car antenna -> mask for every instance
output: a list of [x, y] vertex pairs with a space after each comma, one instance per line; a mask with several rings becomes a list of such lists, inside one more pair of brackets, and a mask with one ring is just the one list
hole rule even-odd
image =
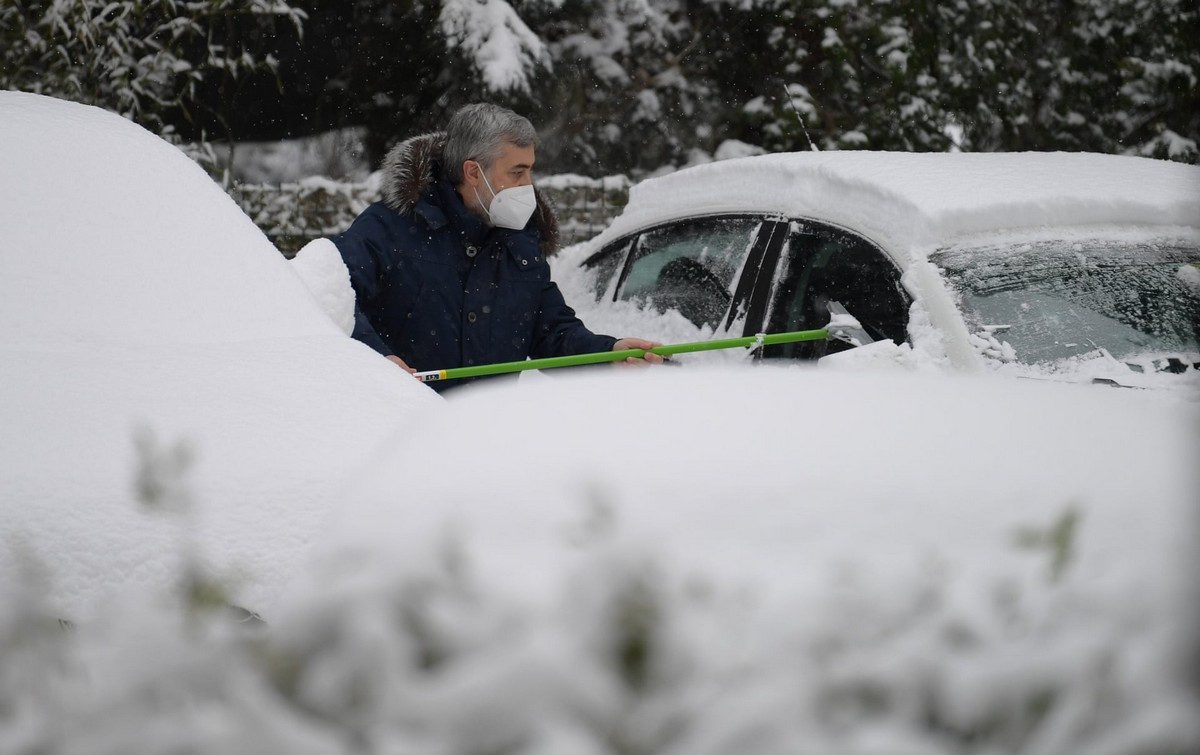
[[813, 142], [808, 132], [800, 112], [792, 100], [786, 84], [783, 84], [785, 96], [785, 100], [791, 107], [796, 116], [805, 137], [810, 147], [810, 150], [815, 152], [820, 151]]

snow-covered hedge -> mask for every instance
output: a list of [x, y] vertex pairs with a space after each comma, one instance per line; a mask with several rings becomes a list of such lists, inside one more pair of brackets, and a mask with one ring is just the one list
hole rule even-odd
[[66, 626], [39, 605], [35, 580], [3, 598], [0, 637], [0, 752], [228, 753], [232, 752], [595, 755], [603, 753], [863, 753], [1186, 753], [1200, 748], [1200, 727], [1191, 698], [1172, 685], [1162, 669], [1106, 631], [1120, 607], [1098, 605], [1088, 593], [1042, 577], [977, 596], [950, 575], [932, 568], [898, 591], [896, 575], [871, 574], [828, 585], [821, 599], [787, 614], [766, 613], [729, 584], [692, 582], [635, 546], [597, 534], [576, 571], [557, 575], [563, 601], [549, 610], [536, 610], [509, 593], [484, 586], [470, 568], [472, 554], [449, 543], [413, 559], [403, 572], [347, 567], [266, 625], [244, 621], [195, 597], [168, 604], [120, 603], [89, 626]]
[[[362, 210], [379, 199], [380, 178], [377, 173], [360, 182], [335, 181], [318, 176], [281, 184], [237, 184], [230, 189], [231, 196], [286, 256], [291, 257], [306, 243], [315, 238], [332, 236], [344, 231]], [[630, 180], [624, 176], [613, 176], [599, 179], [567, 174], [540, 178], [537, 183], [540, 192], [552, 203], [558, 215], [564, 245], [587, 239], [601, 231], [627, 202]]]
[[237, 184], [229, 190], [231, 195], [255, 223], [287, 257], [291, 257], [311, 239], [336, 235], [345, 230], [362, 210], [379, 199], [380, 184], [378, 174], [374, 174], [363, 182], [347, 182], [318, 177], [309, 177], [299, 181], [280, 184]]
[[[1195, 508], [1177, 462], [1186, 457], [1179, 409], [1130, 394], [1112, 395], [1033, 383], [936, 383], [764, 369], [683, 376], [546, 379], [537, 389], [468, 394], [420, 432], [399, 437], [345, 495], [310, 562], [263, 624], [223, 606], [220, 585], [185, 563], [174, 599], [151, 600], [132, 592], [65, 626], [44, 602], [35, 563], [0, 599], [0, 752], [217, 753], [231, 752], [578, 755], [1098, 753], [1104, 755], [1198, 752]], [[672, 419], [643, 434], [611, 407], [623, 396], [641, 417], [653, 406]], [[918, 430], [898, 420], [934, 399], [946, 412]], [[554, 446], [531, 451], [549, 416], [563, 420]], [[979, 428], [947, 445], [941, 429]], [[745, 384], [766, 401], [748, 401], [728, 388]], [[1125, 436], [1148, 418], [1160, 434]], [[687, 453], [652, 455], [648, 449], [683, 445]], [[813, 432], [792, 436], [799, 417], [810, 419]], [[737, 444], [714, 442], [702, 429], [736, 438]], [[1055, 429], [1063, 417], [1084, 421]]]

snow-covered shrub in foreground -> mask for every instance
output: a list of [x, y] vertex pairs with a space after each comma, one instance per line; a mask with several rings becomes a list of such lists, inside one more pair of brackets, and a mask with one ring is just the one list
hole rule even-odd
[[309, 593], [268, 626], [242, 627], [223, 612], [195, 613], [183, 603], [118, 605], [94, 624], [65, 629], [39, 606], [33, 585], [3, 600], [9, 608], [0, 622], [0, 749], [6, 752], [151, 753], [183, 748], [191, 752], [572, 753], [821, 753], [1194, 752], [1200, 745], [1194, 698], [1147, 650], [1170, 640], [1159, 626], [1125, 626], [1125, 608], [1108, 606], [1087, 590], [1035, 568], [1024, 578], [985, 583], [957, 578], [936, 564], [915, 565], [909, 574], [846, 573], [789, 611], [766, 611], [736, 584], [693, 580], [617, 535], [592, 533], [578, 568], [556, 579], [560, 599], [541, 608], [477, 579], [468, 550], [449, 542], [413, 558], [405, 571], [375, 570], [370, 562], [344, 562], [326, 571], [324, 589]]
[[[1197, 647], [1194, 480], [1182, 466], [1195, 411], [1129, 392], [1005, 381], [960, 382], [768, 369], [697, 372], [608, 372], [463, 394], [439, 421], [395, 440], [347, 494], [323, 530], [326, 539], [263, 626], [242, 624], [204, 602], [147, 600], [135, 592], [67, 630], [40, 602], [34, 576], [1, 597], [0, 639], [0, 751], [134, 753], [186, 748], [194, 752], [248, 751], [575, 755], [606, 753], [1188, 753], [1200, 751], [1194, 660]], [[630, 417], [648, 417], [658, 411], [652, 431], [631, 431]], [[549, 418], [557, 419], [555, 444], [538, 446]]]

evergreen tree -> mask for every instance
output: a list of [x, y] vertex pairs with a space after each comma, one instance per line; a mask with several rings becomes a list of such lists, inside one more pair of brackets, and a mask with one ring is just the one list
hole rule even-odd
[[161, 131], [193, 139], [215, 133], [237, 140], [302, 136], [338, 127], [366, 126], [368, 152], [375, 161], [398, 139], [442, 126], [450, 113], [465, 103], [485, 98], [527, 112], [544, 132], [539, 169], [599, 174], [626, 172], [635, 176], [711, 153], [726, 139], [740, 140], [773, 151], [819, 148], [906, 150], [1092, 150], [1200, 161], [1200, 9], [1193, 0], [488, 0], [65, 0], [48, 5], [12, 0], [0, 7], [0, 85], [99, 103]]
[[100, 106], [132, 119], [168, 138], [177, 139], [176, 124], [198, 117], [206, 104], [195, 96], [201, 82], [233, 81], [255, 70], [273, 71], [277, 61], [252, 47], [231, 42], [227, 30], [241, 18], [270, 26], [281, 23], [299, 30], [304, 15], [285, 0], [60, 0], [51, 4], [29, 0], [7, 0], [0, 8], [0, 87], [40, 93]]
[[579, 172], [602, 173], [648, 170], [683, 159], [710, 132], [716, 94], [712, 81], [703, 75], [705, 50], [698, 25], [690, 18], [687, 0], [568, 0], [552, 11], [534, 19], [534, 28], [546, 38], [553, 71], [538, 82], [538, 119], [547, 127], [547, 161]]
[[1197, 157], [1200, 56], [1200, 33], [1197, 8], [1184, 2], [1149, 0], [984, 0], [941, 5], [933, 3], [910, 18], [928, 23], [922, 35], [934, 41], [920, 51], [931, 87], [913, 90], [935, 106], [945, 123], [962, 127], [962, 148], [977, 151], [1060, 150], [1142, 154], [1195, 161]]

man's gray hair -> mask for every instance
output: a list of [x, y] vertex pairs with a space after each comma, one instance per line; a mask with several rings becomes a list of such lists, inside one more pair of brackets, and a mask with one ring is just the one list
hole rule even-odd
[[443, 150], [443, 161], [447, 177], [453, 185], [461, 184], [464, 179], [462, 167], [465, 160], [477, 160], [487, 171], [500, 156], [505, 142], [509, 142], [519, 147], [536, 147], [539, 142], [536, 131], [529, 120], [506, 108], [486, 103], [477, 103], [464, 106], [451, 117], [446, 129], [446, 141]]

